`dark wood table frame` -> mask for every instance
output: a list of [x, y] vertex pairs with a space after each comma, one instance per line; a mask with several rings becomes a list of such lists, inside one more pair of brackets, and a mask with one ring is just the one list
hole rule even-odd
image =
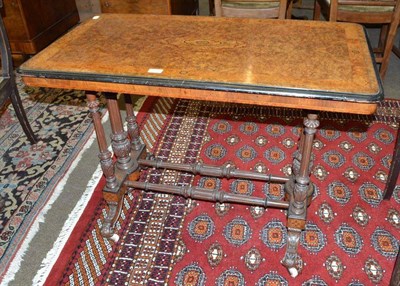
[[[298, 255], [297, 250], [301, 233], [305, 228], [307, 209], [313, 193], [313, 184], [309, 181], [313, 139], [319, 125], [318, 112], [323, 111], [369, 114], [373, 113], [383, 96], [382, 87], [363, 28], [353, 24], [293, 21], [173, 16], [125, 15], [110, 15], [96, 17], [84, 23], [21, 66], [20, 72], [26, 85], [107, 92], [107, 104], [112, 129], [111, 143], [116, 162], [108, 148], [106, 137], [98, 110], [98, 102], [93, 92], [87, 92], [88, 106], [92, 114], [100, 151], [99, 157], [107, 183], [102, 193], [110, 208], [102, 229], [102, 235], [115, 239], [114, 225], [119, 216], [124, 196], [129, 187], [146, 190], [163, 192], [211, 201], [240, 203], [268, 207], [288, 209], [288, 244], [282, 263], [294, 277], [298, 274]], [[139, 138], [139, 132], [133, 110], [130, 94], [228, 102], [304, 109], [309, 112], [304, 121], [304, 129], [299, 142], [299, 151], [293, 161], [293, 175], [289, 177], [277, 176], [237, 169], [232, 166], [179, 165], [152, 158]], [[213, 191], [196, 187], [165, 186], [138, 181], [140, 170], [145, 167], [168, 168], [202, 175], [278, 182], [285, 184], [285, 200], [273, 201], [262, 198], [233, 194], [218, 190]], [[127, 114], [125, 131], [120, 112], [116, 93], [124, 93]]]

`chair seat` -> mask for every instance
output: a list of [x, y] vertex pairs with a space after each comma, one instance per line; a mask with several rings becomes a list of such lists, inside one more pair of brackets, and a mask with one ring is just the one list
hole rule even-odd
[[215, 16], [220, 17], [239, 17], [246, 18], [269, 19], [285, 19], [287, 11], [288, 4], [288, 0], [214, 0]]
[[[342, 11], [363, 13], [376, 13], [393, 12], [394, 8], [394, 6], [378, 6], [370, 5], [372, 6], [364, 5], [343, 5], [343, 4], [338, 6], [338, 10]], [[322, 0], [328, 5], [330, 5], [330, 0]]]
[[245, 1], [247, 2], [233, 1], [226, 0], [221, 2], [223, 7], [231, 8], [235, 8], [254, 9], [264, 9], [275, 8], [279, 7], [280, 3], [279, 1], [274, 1], [256, 2], [258, 1], [251, 2]]

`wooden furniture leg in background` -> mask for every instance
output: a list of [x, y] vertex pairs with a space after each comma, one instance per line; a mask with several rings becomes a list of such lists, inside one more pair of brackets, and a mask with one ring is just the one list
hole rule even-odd
[[392, 274], [389, 286], [399, 286], [400, 284], [400, 248], [395, 262], [395, 263]]
[[383, 196], [384, 200], [389, 200], [391, 197], [395, 187], [399, 175], [400, 169], [400, 132], [398, 129], [397, 134], [397, 136], [395, 144], [394, 151], [392, 158], [392, 162], [391, 164], [386, 186]]
[[17, 86], [16, 87], [15, 78], [11, 76], [10, 83], [12, 87], [9, 91], [11, 93], [10, 96], [11, 101], [16, 115], [21, 125], [24, 132], [31, 144], [35, 144], [37, 143], [37, 139], [33, 131], [29, 122], [23, 106], [22, 103]]
[[288, 221], [287, 225], [288, 231], [288, 239], [286, 252], [281, 264], [287, 267], [292, 277], [296, 277], [299, 273], [297, 262], [298, 262], [298, 246], [300, 239], [301, 232], [305, 229], [307, 210], [307, 201], [311, 198], [313, 191], [313, 187], [310, 181], [310, 167], [312, 155], [312, 147], [315, 134], [319, 125], [318, 116], [315, 114], [309, 114], [304, 120], [304, 133], [301, 138], [300, 151], [300, 165], [298, 170], [294, 166], [294, 182], [290, 183], [290, 180], [285, 186], [285, 190], [288, 194], [289, 200]]

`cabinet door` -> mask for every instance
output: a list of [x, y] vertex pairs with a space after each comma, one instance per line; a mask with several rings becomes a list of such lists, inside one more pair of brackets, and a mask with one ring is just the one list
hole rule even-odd
[[77, 10], [76, 5], [74, 0], [65, 0], [61, 1], [57, 0], [37, 0], [33, 1], [29, 0], [19, 0], [19, 4], [24, 16], [27, 28], [29, 32], [30, 38], [35, 38], [44, 31], [56, 25], [61, 21], [73, 15], [77, 14]]
[[46, 46], [78, 22], [79, 18], [76, 6], [74, 0], [37, 0], [33, 1], [29, 0], [9, 0], [3, 2], [4, 6], [2, 10], [2, 14], [10, 42], [11, 49], [13, 54], [35, 54]]
[[101, 6], [102, 12], [107, 13], [126, 13], [145, 14], [149, 14], [166, 15], [170, 14], [170, 6], [168, 0], [101, 0]]
[[22, 12], [20, 9], [19, 1], [13, 0], [11, 1], [6, 1], [1, 11], [5, 27], [6, 27], [8, 37], [10, 41], [26, 41], [29, 37], [26, 27]]

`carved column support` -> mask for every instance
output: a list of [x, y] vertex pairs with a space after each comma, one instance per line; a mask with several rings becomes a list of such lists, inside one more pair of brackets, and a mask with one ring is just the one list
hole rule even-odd
[[117, 167], [122, 170], [126, 170], [130, 168], [132, 164], [130, 156], [130, 142], [126, 133], [123, 128], [121, 116], [118, 104], [117, 95], [115, 94], [107, 93], [107, 107], [109, 112], [112, 132], [111, 138], [112, 140], [112, 146], [114, 153], [117, 158]]
[[[300, 168], [302, 160], [302, 152], [304, 145], [305, 135], [305, 133], [304, 129], [298, 145], [298, 148], [294, 154], [293, 157], [293, 164], [292, 169], [294, 176], [295, 176], [299, 175], [300, 171]], [[314, 156], [315, 155], [311, 154], [309, 165], [309, 169], [308, 172], [310, 173], [312, 169], [314, 161]]]
[[298, 173], [295, 177], [295, 183], [293, 193], [292, 202], [289, 209], [289, 217], [301, 218], [305, 219], [307, 202], [306, 198], [311, 195], [309, 193], [310, 178], [309, 176], [313, 142], [316, 131], [319, 125], [318, 116], [315, 114], [309, 114], [304, 120], [304, 140], [302, 145], [301, 154], [301, 158], [300, 167]]
[[115, 165], [112, 159], [112, 153], [108, 149], [107, 142], [98, 107], [99, 105], [95, 95], [86, 93], [86, 95], [89, 109], [95, 129], [99, 150], [99, 155], [98, 155], [103, 173], [106, 179], [106, 185], [103, 191], [103, 196], [109, 207], [108, 214], [104, 220], [101, 232], [103, 236], [110, 238], [115, 238], [113, 229], [115, 221], [119, 217], [115, 215], [118, 213], [118, 206], [122, 204], [122, 198], [120, 198], [121, 194], [119, 192], [119, 184], [115, 174]]
[[129, 155], [130, 153], [130, 145], [131, 145], [128, 139], [127, 134], [126, 132], [122, 132], [118, 133], [113, 133], [111, 136], [112, 144], [112, 148], [117, 158], [117, 166], [119, 169], [126, 170], [130, 168], [132, 164], [131, 163], [131, 159]]
[[301, 149], [299, 144], [299, 149], [295, 151], [295, 153], [293, 155], [292, 173], [295, 177], [296, 176], [299, 174], [301, 161], [301, 157], [302, 157], [301, 153], [302, 147]]
[[98, 156], [100, 160], [100, 164], [104, 175], [106, 178], [106, 190], [111, 191], [116, 191], [118, 185], [115, 174], [115, 164], [112, 159], [112, 154], [109, 150], [100, 152]]
[[99, 156], [101, 167], [106, 178], [107, 183], [106, 188], [110, 190], [114, 190], [117, 186], [117, 182], [115, 174], [114, 164], [112, 160], [112, 154], [108, 151], [107, 142], [104, 129], [101, 120], [101, 116], [99, 112], [99, 104], [97, 99], [95, 95], [91, 94], [86, 94], [87, 100], [87, 104], [90, 112], [95, 129], [96, 136], [99, 148]]
[[131, 141], [131, 146], [132, 150], [136, 150], [137, 151], [141, 149], [142, 145], [140, 138], [139, 130], [137, 122], [136, 117], [134, 114], [131, 95], [125, 94], [125, 102], [127, 117], [126, 117], [128, 133], [129, 136]]
[[293, 160], [292, 173], [296, 176], [299, 174], [301, 158], [302, 154], [301, 155], [301, 150], [303, 150], [304, 142], [304, 128], [300, 128], [300, 138], [299, 138], [297, 151], [293, 154]]
[[309, 114], [304, 120], [304, 133], [301, 140], [299, 154], [294, 159], [294, 164], [296, 164], [294, 172], [294, 179], [288, 181], [285, 185], [286, 194], [289, 200], [288, 223], [287, 222], [288, 232], [288, 240], [286, 252], [282, 264], [287, 267], [292, 277], [296, 277], [299, 273], [298, 259], [298, 255], [297, 251], [300, 238], [301, 231], [305, 229], [307, 206], [312, 197], [313, 187], [310, 182], [310, 167], [312, 159], [312, 149], [314, 137], [318, 126], [319, 126], [318, 116], [315, 114]]

